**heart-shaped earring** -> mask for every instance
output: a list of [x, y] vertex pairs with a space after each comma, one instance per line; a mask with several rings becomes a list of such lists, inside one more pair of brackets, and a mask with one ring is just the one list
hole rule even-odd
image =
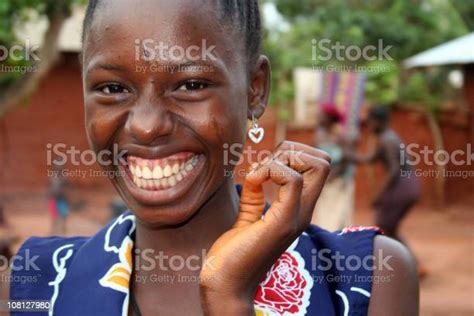
[[258, 126], [257, 119], [252, 114], [252, 128], [249, 130], [248, 135], [251, 140], [256, 144], [258, 144], [263, 140], [265, 131], [264, 130], [263, 128]]

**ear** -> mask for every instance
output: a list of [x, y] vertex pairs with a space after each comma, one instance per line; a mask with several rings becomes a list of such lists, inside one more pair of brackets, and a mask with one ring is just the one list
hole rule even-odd
[[262, 54], [258, 59], [250, 73], [250, 81], [248, 107], [248, 117], [251, 121], [252, 115], [256, 118], [260, 118], [263, 114], [267, 106], [270, 92], [271, 84], [271, 68], [270, 63], [267, 57]]

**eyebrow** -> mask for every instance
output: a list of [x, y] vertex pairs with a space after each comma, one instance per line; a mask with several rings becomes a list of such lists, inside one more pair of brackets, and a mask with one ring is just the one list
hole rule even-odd
[[[194, 67], [212, 67], [216, 71], [221, 72], [225, 72], [225, 65], [221, 60], [217, 59], [216, 61], [211, 61], [201, 60], [197, 61], [185, 60], [181, 62], [163, 62], [159, 65], [169, 69], [174, 69], [187, 70]], [[86, 69], [86, 73], [92, 73], [96, 71], [102, 70], [118, 72], [127, 72], [128, 68], [119, 64], [103, 63], [98, 62], [94, 63]], [[153, 63], [154, 61], [148, 62]]]
[[101, 63], [94, 63], [93, 65], [87, 68], [86, 73], [91, 73], [98, 70], [103, 70], [121, 72], [125, 72], [126, 70], [127, 69], [123, 66], [117, 64]]

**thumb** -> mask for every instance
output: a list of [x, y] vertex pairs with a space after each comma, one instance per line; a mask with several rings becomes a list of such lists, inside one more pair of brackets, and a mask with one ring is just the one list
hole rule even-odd
[[260, 172], [251, 172], [245, 177], [240, 200], [240, 210], [234, 227], [241, 227], [249, 225], [261, 219], [265, 206], [265, 202], [263, 190], [263, 183], [266, 179], [268, 177]]

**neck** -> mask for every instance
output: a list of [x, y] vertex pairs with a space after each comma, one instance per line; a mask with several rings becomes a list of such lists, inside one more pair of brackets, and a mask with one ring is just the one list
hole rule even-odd
[[176, 254], [185, 255], [200, 255], [204, 250], [208, 250], [219, 236], [231, 228], [235, 221], [238, 212], [239, 202], [239, 198], [232, 179], [227, 177], [223, 184], [186, 224], [178, 227], [168, 228], [150, 228], [137, 222], [135, 248], [140, 250], [153, 249], [157, 253], [162, 252], [167, 255], [172, 255]]

